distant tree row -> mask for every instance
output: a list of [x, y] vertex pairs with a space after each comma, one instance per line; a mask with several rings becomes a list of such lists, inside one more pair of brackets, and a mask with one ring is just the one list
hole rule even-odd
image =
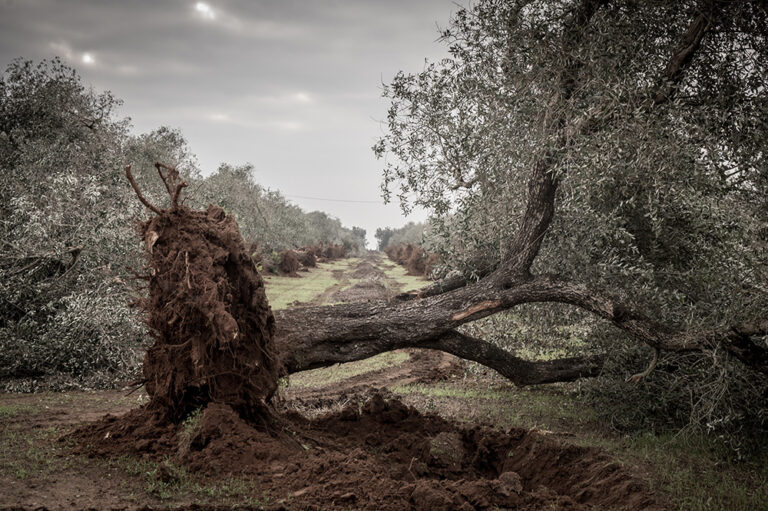
[[140, 272], [144, 263], [137, 239], [130, 226], [146, 215], [127, 184], [123, 172], [124, 165], [131, 162], [136, 179], [152, 203], [165, 204], [167, 195], [153, 165], [156, 160], [177, 167], [190, 184], [188, 206], [200, 206], [216, 202], [236, 217], [246, 242], [257, 243], [262, 251], [276, 251], [317, 242], [342, 243], [349, 248], [364, 248], [365, 232], [362, 228], [346, 229], [337, 219], [321, 212], [305, 213], [278, 192], [266, 189], [255, 182], [252, 165], [222, 165], [215, 174], [204, 178], [181, 132], [164, 127], [140, 136], [131, 134], [129, 119], [118, 118], [116, 108], [122, 103], [109, 92], [99, 93], [85, 86], [75, 70], [56, 59], [38, 64], [16, 59], [0, 78], [0, 241], [0, 381], [5, 389], [30, 390], [43, 384], [57, 386], [108, 385], [133, 373], [140, 364], [145, 333], [126, 305], [131, 298], [130, 267]]
[[410, 244], [419, 245], [423, 244], [426, 224], [421, 222], [417, 223], [413, 222], [409, 222], [400, 228], [394, 228], [388, 227], [382, 228], [378, 228], [375, 233], [375, 237], [377, 240], [377, 249], [381, 251], [385, 250], [389, 246]]

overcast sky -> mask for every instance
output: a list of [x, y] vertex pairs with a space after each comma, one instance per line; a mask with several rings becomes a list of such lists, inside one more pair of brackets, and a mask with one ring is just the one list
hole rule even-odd
[[[387, 102], [380, 97], [382, 82], [388, 82], [398, 70], [415, 72], [423, 68], [425, 58], [433, 60], [446, 56], [446, 49], [437, 42], [437, 26], [445, 26], [457, 3], [451, 0], [215, 0], [203, 2], [179, 0], [0, 0], [0, 63], [4, 68], [16, 57], [38, 60], [59, 55], [73, 65], [96, 90], [110, 90], [125, 102], [121, 113], [132, 118], [135, 132], [146, 132], [165, 124], [182, 130], [206, 174], [215, 170], [220, 163], [253, 163], [259, 183], [280, 191], [307, 211], [320, 209], [340, 218], [346, 226], [359, 225], [368, 231], [369, 247], [376, 227], [405, 224], [398, 204], [382, 205], [379, 193], [381, 166], [370, 149], [382, 131], [381, 120], [385, 118]], [[377, 201], [371, 204], [298, 198], [311, 197], [352, 201]], [[424, 212], [417, 212], [407, 220], [423, 220]]]

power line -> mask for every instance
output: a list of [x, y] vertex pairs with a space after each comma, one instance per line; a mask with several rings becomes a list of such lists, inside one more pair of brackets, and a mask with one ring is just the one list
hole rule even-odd
[[362, 200], [355, 200], [337, 199], [323, 198], [306, 196], [290, 195], [285, 195], [285, 197], [294, 198], [325, 201], [330, 202], [355, 203], [369, 203], [382, 204], [382, 201]]

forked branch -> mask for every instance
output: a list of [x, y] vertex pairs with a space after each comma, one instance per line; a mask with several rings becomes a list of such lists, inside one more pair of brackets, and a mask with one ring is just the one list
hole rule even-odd
[[159, 215], [163, 212], [158, 208], [149, 202], [143, 195], [131, 172], [131, 165], [126, 165], [125, 170], [126, 176], [133, 189], [141, 203], [145, 205], [149, 209], [155, 213]]
[[[162, 180], [171, 200], [171, 208], [174, 209], [178, 208], [178, 202], [182, 189], [188, 186], [186, 182], [181, 180], [177, 169], [159, 162], [154, 164]], [[126, 176], [138, 198], [146, 207], [158, 215], [163, 211], [149, 202], [143, 195], [131, 172], [131, 165], [126, 165], [125, 170]], [[168, 170], [167, 174], [163, 174], [163, 169]]]

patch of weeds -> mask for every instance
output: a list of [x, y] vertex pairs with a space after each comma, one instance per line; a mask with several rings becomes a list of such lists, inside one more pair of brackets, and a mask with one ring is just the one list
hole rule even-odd
[[70, 458], [62, 455], [63, 444], [54, 440], [62, 433], [55, 427], [44, 428], [28, 431], [22, 431], [10, 427], [0, 431], [0, 474], [8, 475], [21, 479], [31, 478], [45, 480], [53, 471], [63, 468], [69, 463]]
[[188, 441], [200, 425], [202, 418], [202, 408], [198, 408], [193, 411], [182, 421], [180, 433], [182, 440]]
[[27, 404], [8, 404], [4, 405], [0, 405], [0, 418], [4, 419], [9, 418], [15, 417], [19, 415], [33, 413], [37, 411], [37, 408], [31, 405]]
[[252, 479], [246, 476], [229, 476], [221, 478], [209, 478], [190, 474], [183, 465], [176, 464], [171, 459], [167, 458], [160, 462], [149, 460], [141, 460], [124, 456], [114, 460], [110, 460], [110, 465], [123, 471], [126, 475], [139, 478], [142, 482], [146, 493], [162, 500], [175, 500], [184, 495], [193, 495], [206, 501], [218, 504], [228, 503], [233, 505], [245, 503], [257, 507], [265, 505], [269, 500], [264, 492], [259, 493]]
[[258, 502], [258, 505], [263, 505], [267, 503], [269, 499], [265, 492], [261, 492], [261, 497], [254, 496], [257, 492], [255, 484], [253, 480], [244, 476], [234, 477], [229, 476], [218, 480], [212, 480], [202, 483], [195, 483], [192, 487], [192, 492], [200, 495], [204, 495], [217, 500], [224, 499], [231, 499], [243, 497], [247, 497], [251, 502]]
[[308, 388], [320, 387], [367, 373], [378, 371], [385, 368], [401, 364], [410, 358], [410, 354], [403, 352], [386, 352], [364, 360], [346, 363], [326, 368], [315, 369], [293, 374], [290, 379], [290, 385], [295, 387]]

